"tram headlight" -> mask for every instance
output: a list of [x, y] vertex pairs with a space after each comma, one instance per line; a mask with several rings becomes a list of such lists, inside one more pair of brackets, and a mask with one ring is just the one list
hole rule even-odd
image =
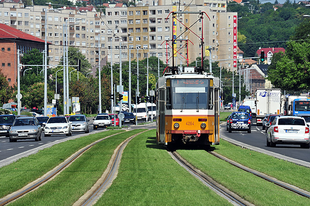
[[175, 129], [178, 129], [179, 127], [179, 123], [175, 123], [174, 126]]
[[205, 129], [206, 127], [206, 123], [202, 123], [201, 126], [202, 129]]

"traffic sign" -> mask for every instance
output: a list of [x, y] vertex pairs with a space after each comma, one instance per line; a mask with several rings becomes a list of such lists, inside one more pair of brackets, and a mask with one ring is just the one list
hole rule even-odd
[[[20, 94], [20, 99], [22, 99], [22, 94]], [[16, 94], [16, 98], [18, 99], [18, 94]]]
[[123, 121], [124, 117], [124, 115], [125, 114], [121, 113], [117, 116], [119, 116], [120, 121]]

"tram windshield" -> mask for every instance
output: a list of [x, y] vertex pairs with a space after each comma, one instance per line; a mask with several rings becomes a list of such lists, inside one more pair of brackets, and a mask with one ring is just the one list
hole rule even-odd
[[209, 97], [208, 99], [209, 91], [209, 80], [207, 79], [171, 79], [171, 97], [172, 109], [208, 109], [208, 105]]

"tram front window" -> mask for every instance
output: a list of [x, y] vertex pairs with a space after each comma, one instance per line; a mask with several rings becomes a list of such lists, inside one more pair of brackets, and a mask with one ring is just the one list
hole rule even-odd
[[171, 82], [172, 109], [207, 109], [208, 107], [208, 103], [209, 97], [208, 99], [209, 90], [208, 85], [209, 87], [209, 80], [205, 79], [172, 79]]

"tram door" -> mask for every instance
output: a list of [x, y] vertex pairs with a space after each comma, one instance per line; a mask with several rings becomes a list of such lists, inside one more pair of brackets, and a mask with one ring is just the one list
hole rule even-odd
[[165, 105], [165, 90], [166, 89], [163, 88], [159, 89], [159, 102], [158, 100], [159, 108], [159, 143], [165, 144], [165, 108], [166, 110]]
[[214, 91], [214, 102], [215, 100], [214, 105], [215, 105], [214, 108], [215, 127], [214, 130], [214, 142], [215, 140], [214, 144], [218, 144], [219, 142], [219, 102], [220, 104], [219, 100], [220, 92], [219, 88], [215, 88]]

